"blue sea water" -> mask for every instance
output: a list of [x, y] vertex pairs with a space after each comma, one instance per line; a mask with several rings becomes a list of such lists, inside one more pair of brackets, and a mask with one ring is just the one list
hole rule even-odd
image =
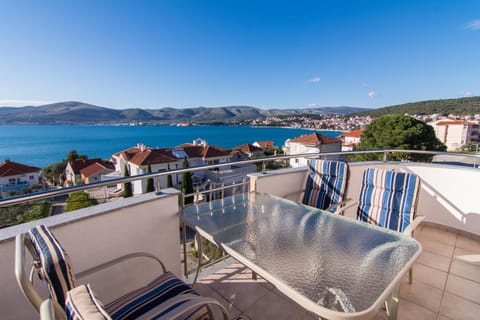
[[[86, 154], [90, 158], [98, 158], [109, 159], [115, 153], [141, 143], [151, 147], [165, 148], [174, 147], [183, 143], [190, 143], [197, 138], [205, 139], [209, 144], [229, 149], [239, 145], [267, 140], [274, 141], [277, 146], [281, 147], [287, 139], [313, 132], [305, 129], [298, 129], [263, 127], [233, 126], [193, 126], [187, 127], [165, 126], [31, 126], [10, 126], [0, 126], [0, 162], [6, 159], [42, 168], [50, 164], [62, 161], [70, 150], [75, 150], [80, 154]], [[335, 137], [341, 133], [333, 131], [317, 131], [322, 134]]]

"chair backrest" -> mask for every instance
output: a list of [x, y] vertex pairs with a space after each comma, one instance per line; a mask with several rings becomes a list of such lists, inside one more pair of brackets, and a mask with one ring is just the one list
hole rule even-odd
[[58, 241], [46, 226], [40, 225], [30, 230], [28, 236], [33, 250], [32, 254], [38, 258], [37, 264], [37, 268], [40, 278], [46, 281], [51, 297], [57, 301], [60, 306], [64, 306], [67, 292], [75, 286], [75, 280], [69, 257]]
[[363, 174], [357, 212], [357, 219], [363, 221], [401, 232], [405, 230], [415, 217], [418, 195], [420, 188], [420, 178], [414, 174], [374, 168], [367, 168]]
[[[304, 204], [322, 209], [326, 209], [331, 206], [339, 203], [343, 200], [346, 190], [349, 171], [348, 166], [345, 162], [326, 160], [321, 160], [315, 159], [309, 161], [309, 174], [307, 179], [303, 201]], [[336, 212], [336, 208], [331, 210]]]

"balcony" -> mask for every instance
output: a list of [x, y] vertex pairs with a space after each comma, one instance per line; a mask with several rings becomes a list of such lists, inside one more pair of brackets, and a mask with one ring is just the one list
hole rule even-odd
[[[423, 252], [414, 267], [414, 282], [411, 286], [404, 278], [400, 290], [399, 319], [477, 319], [480, 312], [480, 208], [477, 199], [477, 184], [480, 179], [480, 170], [473, 167], [403, 162], [359, 162], [350, 164], [350, 180], [347, 197], [354, 199], [358, 198], [360, 177], [365, 168], [374, 166], [414, 172], [423, 179], [419, 205], [419, 213], [426, 216], [426, 221], [416, 230], [415, 237], [423, 245]], [[41, 220], [0, 229], [0, 265], [3, 272], [0, 278], [0, 307], [3, 319], [34, 319], [38, 316], [19, 291], [13, 274], [14, 236], [40, 223], [48, 225], [70, 255], [74, 268], [78, 272], [128, 253], [145, 252], [153, 254], [164, 261], [168, 269], [179, 276], [183, 276], [182, 247], [180, 242], [178, 192], [174, 189], [165, 189], [157, 192], [105, 203], [92, 207], [50, 217]], [[202, 294], [216, 299], [227, 307], [233, 320], [240, 316], [244, 319], [311, 319], [315, 318], [262, 279], [252, 280], [250, 271], [230, 258], [202, 271], [195, 288]], [[98, 295], [105, 301], [112, 300], [125, 292], [146, 282], [156, 274], [155, 266], [149, 262], [140, 260], [115, 266], [106, 271], [78, 279], [78, 283], [91, 283]], [[263, 172], [250, 175], [250, 189], [296, 200], [300, 199], [306, 172], [304, 167]], [[28, 198], [1, 201], [0, 206], [19, 205]], [[39, 199], [57, 195], [62, 190], [33, 197]], [[386, 319], [386, 313], [381, 309], [375, 319]], [[36, 281], [39, 290], [47, 297], [46, 290]], [[345, 214], [354, 218], [354, 209], [348, 209]], [[73, 187], [64, 192], [88, 187]], [[193, 281], [191, 274], [185, 281]], [[109, 281], [112, 277], [117, 281]]]

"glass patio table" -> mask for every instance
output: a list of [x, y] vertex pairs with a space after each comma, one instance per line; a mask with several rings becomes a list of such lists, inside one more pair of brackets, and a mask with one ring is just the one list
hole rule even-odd
[[280, 291], [311, 312], [323, 318], [332, 319], [372, 319], [386, 300], [387, 312], [391, 318], [396, 318], [400, 281], [422, 251], [421, 245], [414, 239], [403, 234], [317, 209], [268, 194], [256, 193], [243, 193], [222, 199], [200, 203], [184, 209], [182, 218], [185, 224], [195, 229], [199, 235], [221, 247], [228, 254], [272, 284]]

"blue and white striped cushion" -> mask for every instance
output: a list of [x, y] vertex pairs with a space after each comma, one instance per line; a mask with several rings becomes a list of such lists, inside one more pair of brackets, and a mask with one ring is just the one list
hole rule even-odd
[[66, 319], [69, 320], [110, 320], [111, 318], [105, 310], [104, 311], [103, 305], [99, 299], [95, 296], [91, 289], [89, 285], [81, 285], [73, 289], [68, 292], [65, 305]]
[[[119, 298], [105, 306], [105, 310], [111, 315], [112, 319], [116, 320], [135, 319], [153, 309], [169, 299], [182, 294], [197, 294], [194, 290], [170, 272], [166, 272], [148, 285], [133, 292]], [[169, 312], [172, 310], [167, 310], [165, 311]]]
[[357, 219], [363, 221], [401, 232], [403, 232], [413, 220], [415, 216], [416, 205], [420, 182], [420, 178], [413, 174], [407, 173], [384, 170], [373, 168], [369, 168], [364, 171], [361, 186], [357, 215]]
[[45, 279], [47, 282], [51, 297], [57, 301], [62, 307], [65, 303], [66, 292], [75, 287], [75, 280], [69, 257], [54, 236], [45, 225], [40, 225], [30, 230], [28, 234], [34, 249], [40, 259], [41, 266], [39, 271], [41, 278]]
[[[337, 204], [343, 200], [348, 179], [348, 166], [346, 163], [338, 161], [322, 160], [311, 160], [309, 163], [309, 175], [307, 179], [306, 187], [303, 202], [304, 204], [322, 209], [327, 209], [329, 206]], [[331, 210], [336, 212], [336, 209]]]

